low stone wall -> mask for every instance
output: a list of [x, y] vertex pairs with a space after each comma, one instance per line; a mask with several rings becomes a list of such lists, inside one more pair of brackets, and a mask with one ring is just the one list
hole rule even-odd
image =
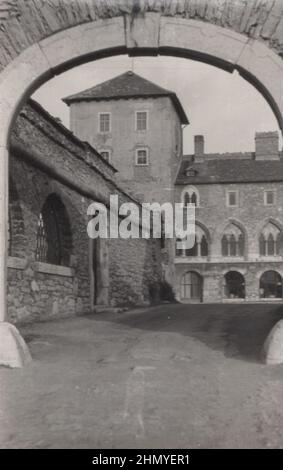
[[79, 314], [84, 312], [88, 307], [89, 295], [82, 296], [83, 292], [88, 292], [88, 280], [86, 279], [86, 289], [81, 291], [81, 295], [78, 290], [78, 280], [70, 268], [38, 263], [29, 264], [27, 260], [15, 258], [9, 258], [8, 263], [8, 311], [9, 319], [12, 323], [16, 323], [20, 321], [28, 321], [48, 319], [56, 317], [65, 317]]

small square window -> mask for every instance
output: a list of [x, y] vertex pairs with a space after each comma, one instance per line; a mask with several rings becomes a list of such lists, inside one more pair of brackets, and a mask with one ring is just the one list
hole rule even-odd
[[102, 150], [101, 152], [100, 150], [100, 154], [109, 164], [110, 162], [110, 151], [108, 150]]
[[136, 165], [141, 166], [147, 166], [148, 164], [148, 150], [146, 149], [138, 149], [136, 152]]
[[275, 203], [275, 191], [273, 190], [268, 190], [264, 192], [264, 204], [267, 205], [274, 205]]
[[136, 113], [136, 130], [139, 131], [146, 131], [147, 129], [147, 111], [139, 111], [137, 112]]
[[230, 207], [234, 207], [238, 205], [238, 192], [236, 191], [228, 191], [227, 194], [227, 206]]
[[100, 113], [99, 116], [99, 132], [102, 133], [106, 133], [110, 132], [110, 113]]

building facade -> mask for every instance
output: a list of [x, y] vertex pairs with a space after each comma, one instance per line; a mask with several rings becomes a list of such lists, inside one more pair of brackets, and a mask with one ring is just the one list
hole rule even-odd
[[195, 246], [189, 250], [182, 247], [182, 240], [167, 240], [162, 251], [163, 273], [173, 286], [177, 300], [183, 302], [266, 301], [282, 299], [282, 264], [283, 248], [282, 243], [283, 213], [283, 162], [276, 132], [256, 134], [254, 153], [206, 154], [204, 150], [204, 136], [195, 136], [195, 150], [193, 155], [182, 156], [182, 126], [188, 125], [188, 119], [177, 96], [171, 91], [162, 89], [130, 71], [107, 82], [67, 98], [63, 100], [70, 106], [71, 128], [78, 137], [93, 144], [107, 160], [112, 162], [118, 170], [117, 177], [140, 200], [149, 202], [194, 204], [196, 211], [196, 233]]
[[[182, 157], [182, 127], [189, 123], [187, 116], [178, 98], [174, 92], [165, 89], [129, 71], [102, 84], [68, 97], [63, 100], [70, 108], [70, 123], [71, 129], [78, 138], [88, 142], [96, 148], [107, 161], [111, 162], [118, 171], [116, 177], [118, 182], [137, 199], [144, 202], [174, 203], [174, 188], [176, 176]], [[162, 249], [162, 266], [163, 276], [170, 284], [174, 284], [174, 241], [168, 239]]]
[[91, 144], [118, 170], [116, 177], [128, 189], [134, 193], [140, 200], [150, 202], [174, 202], [174, 185], [177, 172], [182, 156], [182, 125], [188, 125], [188, 119], [182, 106], [175, 93], [165, 89], [129, 71], [115, 78], [95, 87], [64, 99], [70, 108], [70, 128], [78, 138]]
[[283, 159], [278, 147], [278, 136], [276, 132], [256, 134], [255, 152], [240, 154], [205, 154], [203, 136], [195, 136], [195, 154], [184, 157], [177, 177], [175, 190], [176, 200], [185, 204], [193, 201], [196, 207], [196, 245], [190, 250], [180, 248], [181, 244], [176, 244], [175, 259], [175, 286], [177, 298], [182, 302], [260, 301], [266, 301], [282, 299], [283, 213]]
[[28, 321], [84, 314], [109, 308], [148, 304], [159, 299], [161, 280], [161, 264], [160, 243], [154, 240], [136, 239], [89, 239], [87, 231], [89, 205], [94, 202], [101, 202], [108, 206], [110, 195], [117, 194], [121, 203], [138, 202], [117, 185], [114, 168], [102, 158], [98, 152], [88, 144], [82, 142], [34, 101], [30, 100], [20, 113], [15, 123], [10, 142], [9, 227], [8, 288], [8, 317], [10, 322]]

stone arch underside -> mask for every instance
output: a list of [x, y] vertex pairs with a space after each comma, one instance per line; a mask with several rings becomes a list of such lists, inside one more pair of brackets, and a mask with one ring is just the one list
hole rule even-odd
[[282, 1], [208, 0], [64, 0], [2, 0], [0, 7], [0, 203], [0, 213], [5, 215], [0, 218], [0, 319], [4, 316], [5, 305], [6, 238], [8, 179], [8, 153], [9, 131], [18, 111], [28, 96], [44, 82], [72, 67], [91, 60], [122, 53], [133, 55], [168, 55], [186, 57], [207, 62], [231, 72], [236, 70], [260, 90], [271, 106], [283, 130], [283, 101], [282, 97], [283, 65], [281, 54], [283, 47], [283, 6]]
[[169, 55], [187, 57], [213, 64], [231, 72], [237, 70], [261, 92], [270, 104], [282, 130], [283, 126], [282, 78], [283, 66], [281, 55], [283, 48], [283, 6], [281, 0], [169, 0], [2, 0], [0, 7], [0, 103], [2, 134], [1, 144], [7, 144], [7, 111], [18, 109], [27, 95], [50, 78], [78, 64], [102, 57], [125, 53], [132, 55]]

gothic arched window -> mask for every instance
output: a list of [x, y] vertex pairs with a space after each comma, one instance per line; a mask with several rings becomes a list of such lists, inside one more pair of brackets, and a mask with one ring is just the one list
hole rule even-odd
[[225, 229], [221, 242], [222, 256], [232, 256], [230, 257], [244, 256], [244, 252], [245, 242], [244, 235], [238, 226], [232, 223]]
[[265, 254], [265, 239], [263, 234], [261, 232], [259, 239], [259, 251], [260, 255], [264, 256]]
[[267, 241], [267, 254], [270, 255], [274, 255], [276, 254], [275, 249], [275, 243], [274, 236], [271, 232], [268, 236]]
[[199, 194], [196, 188], [192, 187], [189, 187], [185, 189], [182, 194], [182, 201], [185, 206], [189, 204], [192, 204], [196, 206], [199, 206], [200, 201], [199, 196]]
[[189, 194], [187, 193], [185, 193], [184, 198], [184, 204], [185, 206], [189, 204], [190, 204], [191, 200], [191, 198]]
[[208, 256], [208, 244], [207, 239], [205, 235], [203, 235], [201, 239], [200, 248], [201, 256]]
[[207, 257], [209, 253], [209, 246], [207, 234], [204, 231], [200, 226], [196, 225], [195, 234], [195, 242], [193, 248], [186, 248], [186, 245], [184, 241], [183, 247], [177, 246], [181, 244], [182, 241], [179, 237], [176, 241], [176, 256], [197, 257]]
[[195, 192], [193, 192], [191, 196], [191, 203], [195, 205], [197, 205], [197, 196]]
[[266, 224], [259, 236], [259, 252], [261, 256], [274, 256], [282, 254], [282, 234], [280, 230], [276, 225], [271, 222]]
[[38, 219], [37, 238], [35, 257], [37, 261], [58, 265], [63, 265], [68, 266], [70, 262], [70, 257], [72, 245], [72, 241], [70, 225], [68, 215], [64, 205], [61, 200], [56, 194], [51, 194], [46, 200]]

